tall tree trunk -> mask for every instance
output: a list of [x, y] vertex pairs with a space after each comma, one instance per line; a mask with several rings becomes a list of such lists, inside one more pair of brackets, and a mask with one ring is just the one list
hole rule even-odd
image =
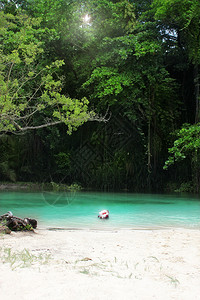
[[195, 123], [198, 123], [200, 120], [200, 105], [199, 88], [199, 67], [197, 62], [194, 66], [194, 81], [195, 97], [196, 106], [195, 119]]
[[148, 145], [147, 149], [148, 157], [148, 165], [147, 163], [148, 169], [148, 173], [151, 173], [151, 119], [149, 116], [148, 125]]
[[[199, 82], [199, 66], [197, 62], [194, 66], [194, 86], [195, 98], [196, 106], [195, 119], [195, 123], [196, 123], [200, 122], [200, 98], [199, 91], [200, 93]], [[200, 174], [199, 167], [200, 169], [200, 164], [199, 153], [198, 149], [197, 149], [194, 155], [194, 161], [193, 165], [194, 175], [194, 183], [196, 188], [196, 192], [199, 193]]]
[[152, 147], [153, 142], [152, 121], [152, 112], [154, 101], [154, 90], [150, 84], [149, 89], [149, 99], [148, 116], [147, 115], [148, 123], [148, 128], [147, 145], [147, 165], [148, 175], [147, 182], [149, 191], [151, 190], [152, 186]]

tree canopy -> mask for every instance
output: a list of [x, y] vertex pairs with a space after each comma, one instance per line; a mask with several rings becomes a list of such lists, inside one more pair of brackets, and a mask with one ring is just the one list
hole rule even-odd
[[39, 28], [41, 21], [39, 18], [30, 18], [22, 12], [17, 13], [15, 16], [11, 14], [6, 14], [2, 11], [0, 11], [1, 23], [0, 31], [1, 45], [0, 49], [1, 53], [0, 60], [0, 86], [1, 90], [0, 99], [0, 132], [20, 132], [32, 129], [40, 128], [58, 124], [62, 122], [68, 126], [68, 133], [90, 119], [95, 116], [92, 112], [88, 113], [88, 100], [84, 97], [80, 100], [71, 98], [62, 94], [63, 77], [59, 72], [59, 68], [64, 64], [63, 60], [49, 61], [44, 54], [44, 44], [41, 37], [48, 34], [45, 29]]
[[[185, 182], [189, 182], [192, 189], [197, 191], [200, 183], [199, 160], [199, 130], [200, 112], [199, 79], [200, 49], [200, 4], [198, 0], [147, 0], [143, 1], [113, 0], [84, 0], [80, 1], [48, 0], [31, 0], [7, 1], [0, 1], [0, 132], [8, 134], [12, 133], [29, 132], [25, 137], [9, 137], [14, 152], [19, 151], [22, 143], [26, 144], [24, 158], [20, 163], [13, 156], [13, 164], [9, 159], [14, 153], [5, 149], [5, 135], [1, 140], [3, 152], [8, 154], [0, 158], [0, 170], [4, 170], [1, 177], [6, 178], [41, 180], [40, 176], [57, 181], [78, 182], [87, 187], [111, 189], [131, 189], [137, 191], [170, 189], [174, 184], [177, 188]], [[106, 120], [97, 116], [107, 113], [109, 122], [86, 123], [90, 120]], [[49, 169], [41, 174], [40, 169]], [[44, 150], [49, 158], [47, 162]], [[67, 135], [76, 130], [70, 137]], [[35, 161], [31, 161], [30, 157], [34, 157]], [[37, 152], [34, 146], [37, 142]], [[17, 176], [8, 176], [9, 173]]]

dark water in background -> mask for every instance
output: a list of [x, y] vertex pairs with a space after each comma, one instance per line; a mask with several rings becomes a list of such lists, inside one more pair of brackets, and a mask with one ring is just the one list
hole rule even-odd
[[[30, 193], [24, 192], [0, 192], [0, 215], [12, 210], [14, 215], [22, 218], [27, 217], [38, 219], [38, 227], [52, 227], [104, 229], [109, 228], [164, 228], [168, 227], [189, 228], [200, 229], [200, 199], [192, 195], [182, 196], [174, 195], [138, 194], [91, 192], [52, 193], [50, 192]], [[108, 209], [110, 212], [110, 217], [107, 221], [98, 219], [98, 212], [103, 209]]]

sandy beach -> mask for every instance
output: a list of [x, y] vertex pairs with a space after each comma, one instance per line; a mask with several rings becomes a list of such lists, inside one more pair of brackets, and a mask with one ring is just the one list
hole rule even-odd
[[96, 230], [57, 230], [37, 229], [35, 233], [25, 232], [13, 232], [9, 235], [0, 235], [0, 266], [1, 270], [0, 285], [0, 299], [5, 300], [16, 299], [25, 300], [29, 299], [34, 300], [46, 299], [51, 300], [59, 300], [70, 299], [74, 300], [123, 299], [145, 300], [156, 299], [194, 300], [199, 299], [200, 291], [200, 230], [184, 229], [146, 230], [108, 230], [104, 231]]

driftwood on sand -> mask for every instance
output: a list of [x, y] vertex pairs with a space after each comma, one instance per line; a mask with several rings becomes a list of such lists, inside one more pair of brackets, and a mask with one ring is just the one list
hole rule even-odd
[[22, 219], [15, 216], [13, 216], [12, 211], [11, 213], [10, 211], [5, 214], [0, 216], [0, 232], [6, 233], [10, 233], [12, 231], [26, 231], [24, 230], [33, 231], [37, 226], [37, 221], [34, 219], [26, 218]]

